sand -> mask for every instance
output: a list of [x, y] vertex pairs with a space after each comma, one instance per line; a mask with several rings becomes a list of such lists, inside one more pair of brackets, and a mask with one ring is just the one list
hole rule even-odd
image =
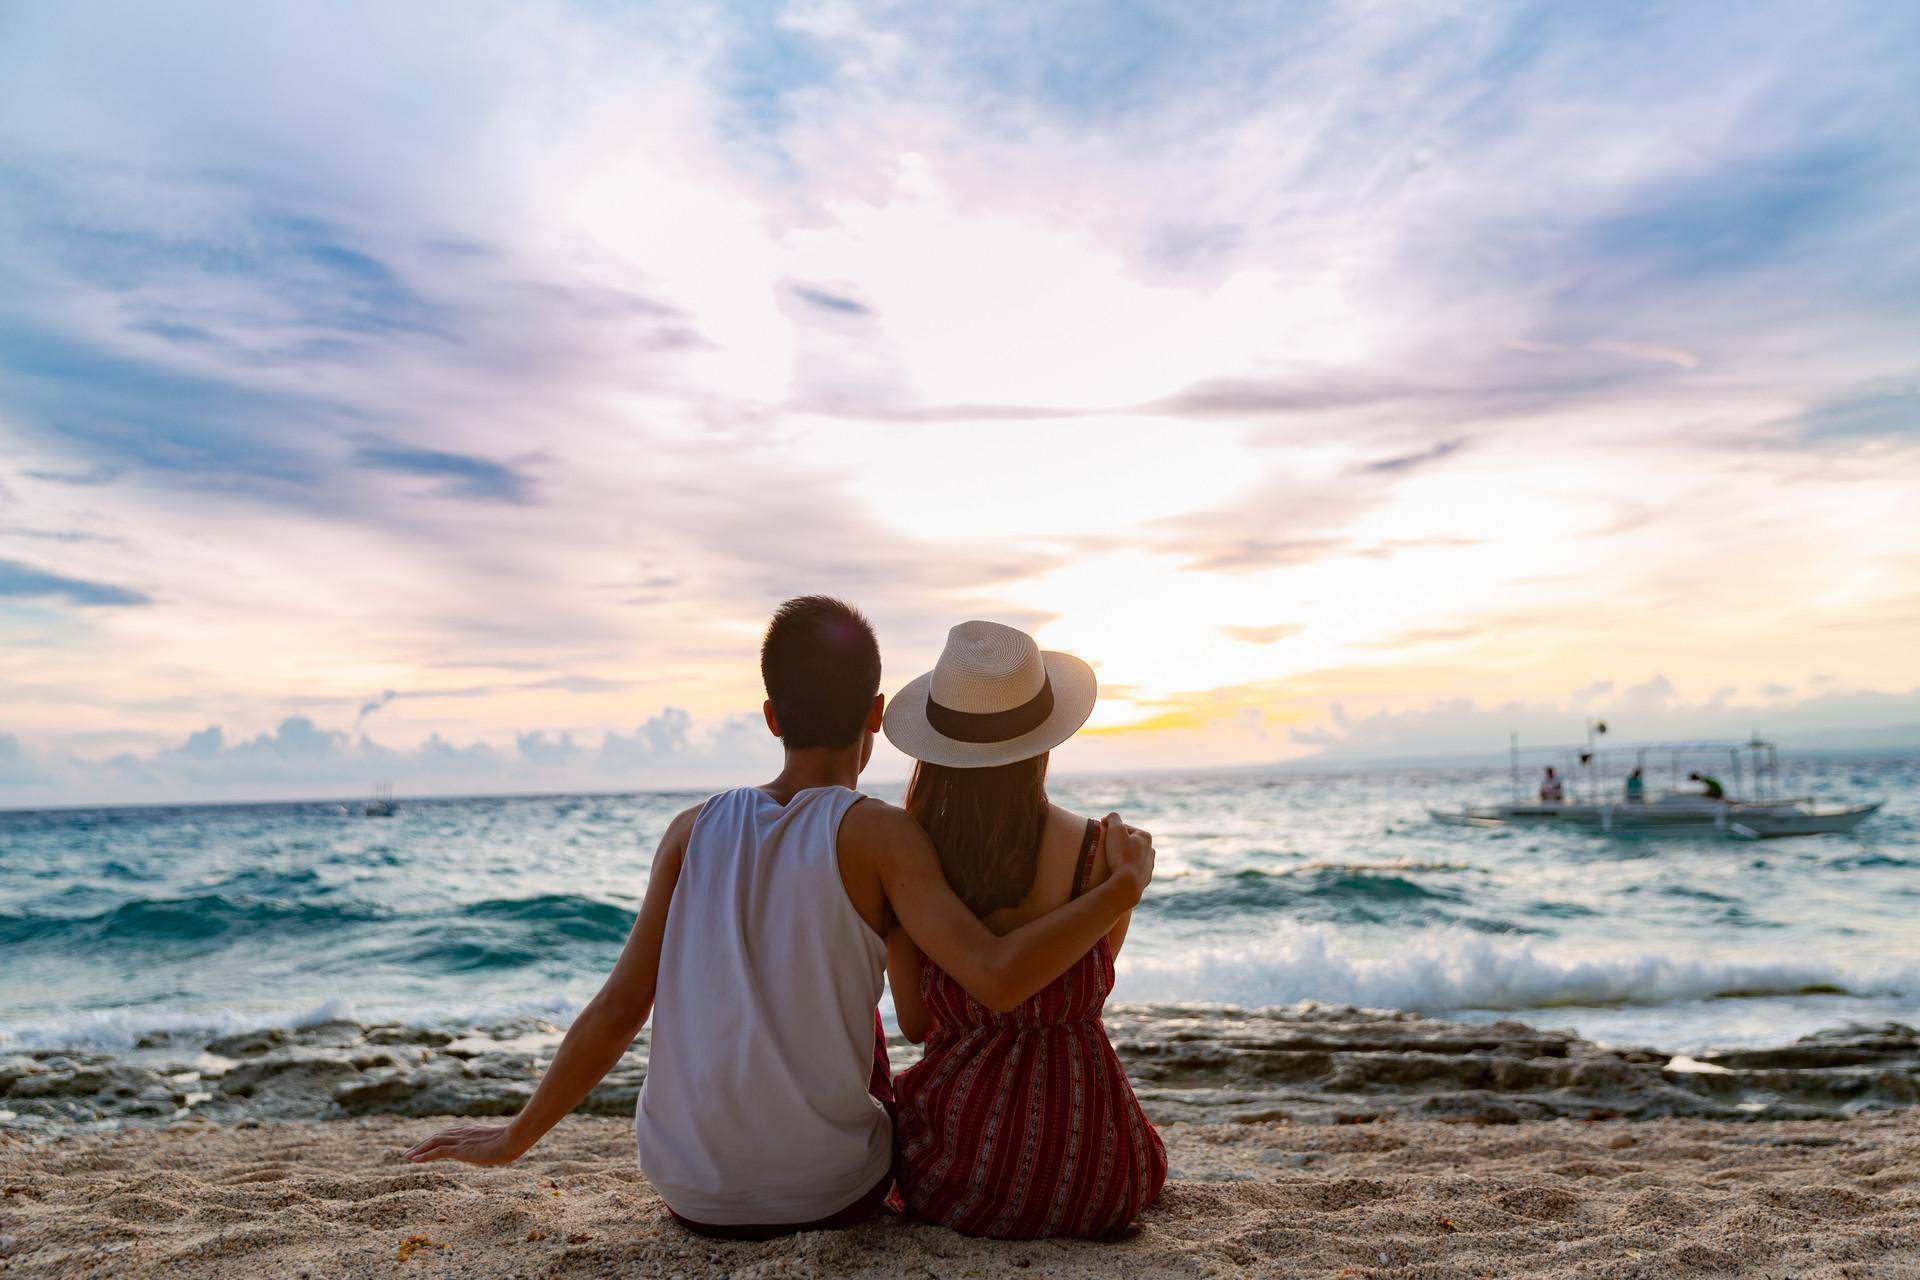
[[437, 1126], [431, 1119], [384, 1117], [271, 1125], [190, 1125], [36, 1141], [0, 1134], [0, 1275], [257, 1277], [846, 1276], [1035, 1276], [1522, 1277], [1920, 1277], [1920, 1109], [1833, 1120], [1746, 1123], [1693, 1119], [1480, 1125], [1397, 1119], [1361, 1124], [1173, 1124], [1164, 1128], [1175, 1177], [1134, 1238], [1115, 1244], [980, 1241], [897, 1221], [761, 1244], [714, 1243], [677, 1228], [633, 1165], [630, 1125], [617, 1119], [575, 1115], [513, 1168], [404, 1164], [398, 1152]]

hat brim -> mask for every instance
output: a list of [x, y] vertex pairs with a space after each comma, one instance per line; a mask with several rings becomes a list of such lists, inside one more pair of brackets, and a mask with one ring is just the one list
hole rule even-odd
[[1016, 738], [990, 742], [967, 742], [947, 737], [933, 728], [926, 716], [933, 673], [926, 673], [909, 682], [892, 697], [884, 715], [884, 733], [894, 746], [913, 759], [956, 768], [985, 768], [1017, 762], [1053, 749], [1071, 737], [1088, 719], [1097, 699], [1097, 681], [1092, 667], [1071, 654], [1043, 650], [1041, 655], [1054, 696], [1053, 712], [1040, 725]]

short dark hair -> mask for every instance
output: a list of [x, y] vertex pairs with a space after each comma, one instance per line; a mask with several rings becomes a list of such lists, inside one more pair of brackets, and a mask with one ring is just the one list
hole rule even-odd
[[857, 741], [880, 683], [881, 665], [877, 641], [868, 619], [854, 606], [827, 596], [805, 596], [788, 600], [779, 606], [765, 633], [761, 650], [761, 672], [784, 745], [789, 748], [846, 747]]

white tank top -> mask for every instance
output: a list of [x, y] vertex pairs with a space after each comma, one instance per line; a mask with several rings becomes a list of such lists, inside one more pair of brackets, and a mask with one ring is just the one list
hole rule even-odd
[[886, 1113], [867, 1090], [874, 1059], [875, 1009], [883, 987], [886, 947], [848, 901], [837, 863], [837, 835], [842, 818], [861, 794], [835, 785], [800, 791], [785, 807], [758, 788], [739, 788], [709, 799], [695, 821], [668, 913], [654, 1010], [648, 1070], [635, 1113], [640, 1169], [674, 1211], [696, 1222], [717, 1225], [802, 1223], [831, 1216], [869, 1192], [891, 1166], [893, 1133]]

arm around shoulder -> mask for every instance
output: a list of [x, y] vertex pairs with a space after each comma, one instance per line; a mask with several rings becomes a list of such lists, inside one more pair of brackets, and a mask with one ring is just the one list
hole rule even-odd
[[1110, 816], [1106, 835], [1111, 873], [1104, 883], [1052, 913], [1004, 936], [994, 934], [951, 892], [927, 834], [904, 811], [876, 803], [856, 807], [867, 812], [841, 830], [853, 836], [861, 857], [870, 859], [882, 881], [889, 906], [920, 951], [954, 977], [976, 999], [995, 1011], [1007, 1012], [1066, 970], [1137, 903], [1152, 875], [1151, 838], [1138, 832], [1138, 847], [1115, 852], [1115, 831], [1124, 846], [1130, 837], [1116, 815]]

